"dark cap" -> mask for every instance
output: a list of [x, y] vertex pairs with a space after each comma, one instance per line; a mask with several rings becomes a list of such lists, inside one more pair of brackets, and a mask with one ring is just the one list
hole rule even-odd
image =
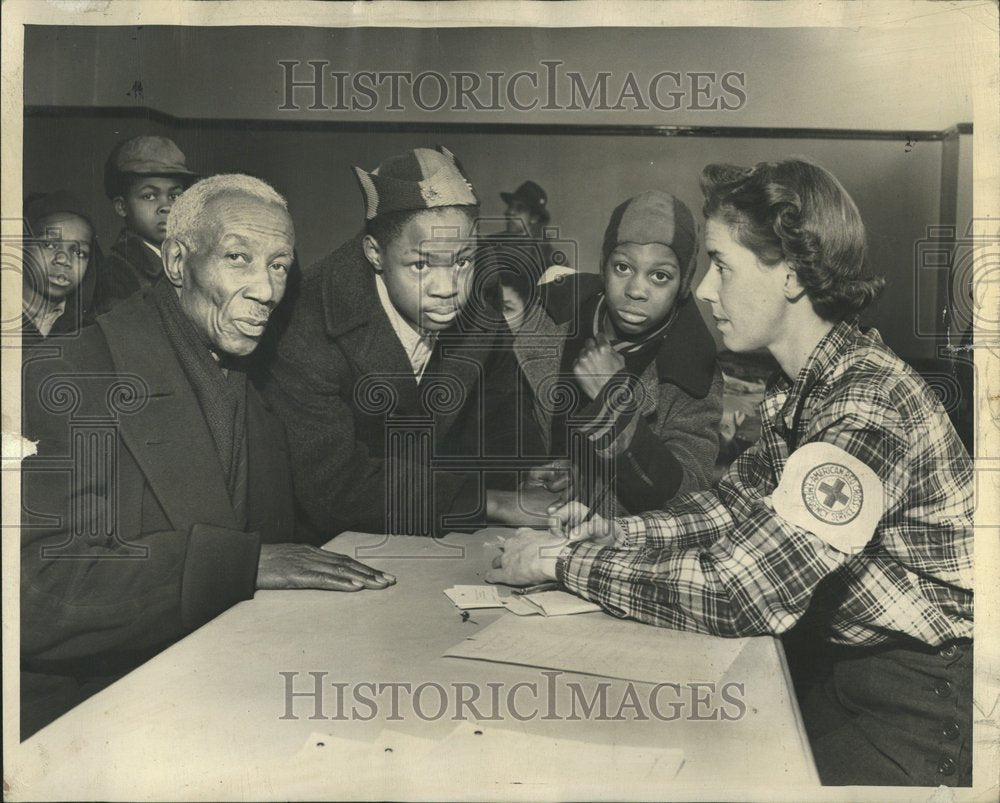
[[449, 206], [479, 206], [479, 200], [472, 185], [454, 155], [445, 147], [439, 145], [438, 149], [418, 148], [388, 158], [370, 173], [359, 167], [353, 168], [364, 195], [366, 221], [390, 212], [420, 210]]
[[529, 180], [521, 184], [513, 193], [501, 192], [500, 196], [507, 205], [517, 201], [526, 206], [531, 212], [539, 217], [544, 225], [551, 218], [547, 208], [547, 195], [543, 188], [536, 183]]
[[62, 213], [72, 214], [82, 218], [90, 224], [93, 230], [93, 223], [84, 203], [78, 196], [64, 189], [50, 193], [33, 193], [26, 197], [23, 206], [23, 216], [32, 236], [40, 236], [45, 233], [40, 230], [40, 222], [45, 218], [55, 214]]
[[681, 296], [686, 297], [689, 289], [694, 267], [694, 260], [697, 250], [697, 228], [691, 211], [683, 201], [668, 193], [660, 191], [648, 191], [633, 197], [622, 203], [613, 211], [606, 231], [603, 245], [602, 264], [617, 245], [621, 243], [649, 244], [660, 243], [672, 249], [678, 259], [682, 277]]

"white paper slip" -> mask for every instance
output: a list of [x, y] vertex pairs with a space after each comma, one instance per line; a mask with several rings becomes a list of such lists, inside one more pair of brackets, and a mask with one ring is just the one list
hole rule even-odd
[[465, 610], [474, 609], [504, 607], [497, 587], [492, 585], [457, 585], [443, 591], [459, 609]]
[[503, 617], [478, 631], [445, 653], [446, 657], [464, 658], [514, 664], [651, 683], [705, 681], [719, 681], [746, 644], [747, 639], [729, 639], [672, 630], [596, 614], [584, 616]]
[[502, 598], [503, 607], [510, 612], [520, 616], [536, 616], [541, 614], [541, 610], [538, 606], [533, 604], [520, 595], [513, 595]]
[[[555, 616], [594, 612], [602, 610], [599, 605], [564, 591], [553, 590], [521, 595], [520, 598], [537, 608], [538, 612], [546, 616]], [[505, 599], [505, 607], [509, 607]]]
[[520, 616], [533, 615], [555, 616], [600, 611], [600, 606], [565, 592], [559, 591], [548, 591], [522, 595], [501, 594], [499, 588], [493, 585], [456, 585], [443, 591], [459, 609], [467, 610], [503, 607]]

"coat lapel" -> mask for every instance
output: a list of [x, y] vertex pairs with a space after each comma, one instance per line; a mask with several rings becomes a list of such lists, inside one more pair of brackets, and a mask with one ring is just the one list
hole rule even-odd
[[205, 419], [192, 389], [159, 323], [159, 314], [151, 299], [137, 294], [98, 319], [117, 371], [121, 374], [138, 376], [150, 388], [148, 401], [139, 411], [121, 416], [119, 422], [122, 439], [133, 456], [174, 527], [184, 530], [195, 523], [207, 523], [235, 529], [236, 520], [224, 479], [225, 475]]
[[421, 391], [429, 398], [436, 396], [433, 385], [442, 383], [447, 390], [442, 395], [446, 398], [456, 392], [464, 400], [462, 404], [445, 405], [435, 416], [436, 428], [443, 434], [447, 432], [457, 416], [466, 414], [472, 401], [478, 399], [479, 384], [485, 381], [485, 373], [489, 355], [482, 343], [483, 338], [481, 332], [478, 340], [467, 334], [449, 330], [439, 336], [421, 382]]
[[716, 348], [714, 340], [692, 298], [688, 297], [679, 305], [677, 316], [658, 351], [655, 363], [659, 380], [673, 383], [693, 398], [702, 399], [708, 395], [715, 375], [716, 363]]
[[247, 492], [249, 528], [259, 531], [263, 542], [268, 543], [291, 540], [294, 526], [294, 510], [290, 463], [281, 425], [269, 410], [252, 385], [248, 383], [247, 392], [248, 484]]
[[352, 362], [358, 381], [387, 382], [394, 388], [397, 401], [393, 414], [419, 414], [421, 408], [418, 388], [409, 360], [380, 303], [373, 274], [363, 255], [360, 238], [354, 238], [336, 250], [322, 268], [325, 272], [322, 285], [326, 330]]
[[[322, 284], [323, 304], [327, 332], [354, 364], [358, 381], [380, 378], [393, 386], [398, 401], [393, 409], [394, 415], [423, 416], [431, 414], [425, 400], [434, 395], [435, 375], [451, 386], [457, 381], [461, 388], [449, 388], [466, 400], [474, 397], [496, 341], [468, 318], [440, 334], [420, 384], [415, 381], [409, 360], [380, 303], [372, 272], [364, 257], [360, 238], [354, 238], [340, 247], [317, 267], [325, 273]], [[442, 435], [466, 406], [462, 405], [433, 416]]]

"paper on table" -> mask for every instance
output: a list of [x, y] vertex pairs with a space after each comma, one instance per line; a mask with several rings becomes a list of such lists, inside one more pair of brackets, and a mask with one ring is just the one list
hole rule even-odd
[[518, 595], [511, 595], [502, 599], [503, 608], [519, 616], [536, 616], [542, 613], [540, 609], [522, 596]]
[[652, 683], [700, 681], [720, 681], [748, 639], [728, 639], [661, 628], [594, 614], [585, 616], [530, 617], [519, 618], [504, 617], [481, 629], [445, 653], [445, 656], [515, 664]]
[[472, 609], [503, 607], [503, 603], [496, 586], [486, 585], [457, 585], [443, 591], [455, 605], [463, 610]]
[[459, 609], [468, 610], [503, 607], [520, 616], [541, 614], [545, 616], [556, 616], [591, 612], [601, 610], [599, 605], [562, 591], [547, 591], [521, 595], [501, 595], [497, 586], [490, 585], [457, 585], [443, 591]]
[[[597, 604], [563, 591], [554, 590], [537, 592], [520, 596], [537, 608], [539, 612], [546, 616], [554, 616], [584, 613], [600, 611], [601, 607]], [[505, 599], [505, 607], [510, 607]]]

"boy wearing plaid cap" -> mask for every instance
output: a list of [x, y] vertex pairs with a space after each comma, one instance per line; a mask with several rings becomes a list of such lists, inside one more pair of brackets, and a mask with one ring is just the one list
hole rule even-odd
[[733, 463], [716, 490], [684, 495], [661, 511], [607, 521], [573, 502], [555, 512], [551, 535], [521, 534], [507, 542], [490, 580], [520, 585], [552, 578], [617, 615], [657, 625], [730, 637], [786, 633], [792, 628], [820, 656], [828, 675], [807, 687], [799, 682], [802, 712], [822, 782], [840, 785], [972, 785], [973, 465], [939, 400], [918, 375], [887, 348], [876, 331], [858, 329], [857, 316], [876, 296], [883, 282], [865, 264], [865, 229], [853, 200], [830, 173], [808, 162], [794, 159], [747, 168], [711, 164], [702, 174], [710, 270], [696, 292], [709, 305], [727, 346], [737, 352], [767, 347], [782, 369], [769, 381], [761, 408], [761, 439]]
[[159, 136], [139, 136], [121, 142], [113, 149], [106, 162], [104, 178], [106, 194], [124, 225], [108, 256], [98, 292], [99, 311], [107, 311], [119, 301], [159, 281], [162, 274], [160, 247], [166, 235], [166, 221], [173, 203], [198, 176], [187, 167], [185, 156], [171, 139]]
[[[365, 199], [365, 233], [350, 240], [305, 273], [302, 290], [264, 381], [267, 394], [284, 419], [288, 431], [299, 515], [304, 528], [321, 541], [345, 529], [439, 535], [462, 525], [482, 526], [496, 505], [516, 505], [516, 477], [509, 471], [511, 458], [541, 451], [530, 415], [530, 395], [509, 345], [510, 335], [501, 312], [497, 287], [478, 280], [475, 265], [478, 198], [459, 164], [448, 151], [419, 148], [385, 160], [372, 172], [354, 168]], [[508, 466], [504, 478], [490, 471], [490, 460]], [[542, 512], [554, 496], [541, 491], [536, 507]], [[438, 467], [438, 457], [449, 457], [449, 471]]]

